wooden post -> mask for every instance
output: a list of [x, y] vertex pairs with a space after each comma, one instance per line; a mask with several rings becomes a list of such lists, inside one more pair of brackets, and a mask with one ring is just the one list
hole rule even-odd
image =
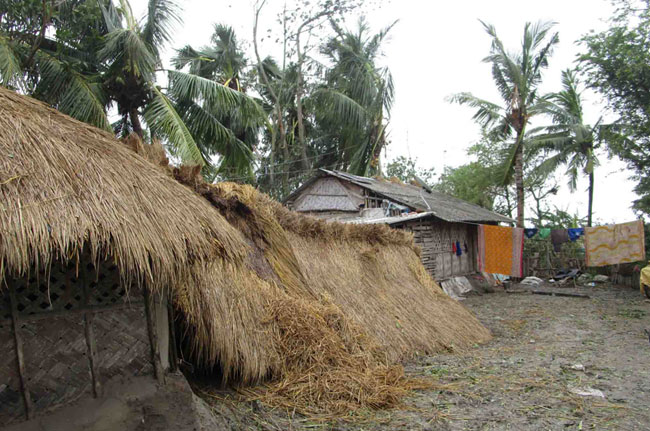
[[153, 311], [153, 305], [151, 295], [147, 287], [143, 287], [144, 295], [145, 311], [151, 354], [151, 358], [154, 369], [154, 376], [160, 383], [164, 383], [164, 374], [160, 358], [159, 348], [157, 339], [156, 326], [156, 320]]
[[9, 286], [9, 291], [14, 339], [14, 345], [16, 353], [16, 357], [18, 366], [18, 370], [21, 386], [26, 418], [28, 421], [32, 416], [33, 410], [33, 406], [28, 386], [24, 361], [23, 344], [19, 329], [19, 324], [20, 324], [17, 306], [17, 302], [14, 289]]
[[[94, 316], [92, 312], [83, 312], [84, 324], [84, 333], [87, 349], [87, 353], [92, 382], [93, 397], [98, 398], [101, 394], [101, 388], [99, 372], [97, 368], [97, 352], [96, 343], [93, 326], [93, 318]], [[86, 266], [82, 264], [82, 271], [81, 271], [83, 295], [84, 308], [89, 307], [90, 293]]]
[[168, 297], [167, 309], [168, 313], [168, 319], [170, 338], [169, 352], [170, 368], [171, 372], [176, 372], [178, 366], [177, 347], [175, 334], [174, 315], [174, 310], [173, 306], [171, 288]]
[[96, 398], [101, 395], [101, 387], [99, 379], [99, 374], [97, 368], [97, 361], [96, 357], [97, 353], [96, 345], [93, 327], [92, 323], [93, 319], [93, 314], [89, 313], [84, 313], [84, 328], [87, 350], [92, 381], [93, 396]]

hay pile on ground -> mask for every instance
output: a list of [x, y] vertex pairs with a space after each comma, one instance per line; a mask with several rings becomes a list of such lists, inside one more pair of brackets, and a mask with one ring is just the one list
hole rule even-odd
[[280, 370], [269, 383], [239, 390], [249, 399], [259, 399], [270, 405], [310, 415], [345, 415], [360, 408], [387, 408], [399, 405], [402, 399], [410, 390], [430, 386], [426, 381], [406, 378], [402, 365], [388, 365], [378, 345], [356, 325], [350, 324], [335, 305], [293, 298], [279, 292], [268, 304], [269, 320], [277, 330], [274, 347], [283, 354]]
[[[232, 225], [245, 235], [251, 246], [246, 268], [238, 268], [235, 272], [215, 270], [205, 286], [224, 301], [219, 311], [224, 320], [216, 323], [209, 337], [211, 348], [196, 357], [203, 365], [215, 364], [227, 379], [252, 384], [272, 380], [263, 387], [244, 391], [270, 403], [308, 413], [344, 413], [356, 408], [394, 406], [409, 389], [422, 384], [405, 379], [402, 367], [390, 365], [418, 354], [460, 350], [490, 338], [489, 332], [462, 306], [444, 294], [423, 268], [410, 234], [377, 225], [354, 225], [326, 222], [291, 212], [251, 187], [228, 183], [208, 185], [198, 176], [198, 169], [180, 168], [173, 172], [179, 181], [190, 186], [212, 203]], [[246, 345], [233, 348], [233, 340]]]

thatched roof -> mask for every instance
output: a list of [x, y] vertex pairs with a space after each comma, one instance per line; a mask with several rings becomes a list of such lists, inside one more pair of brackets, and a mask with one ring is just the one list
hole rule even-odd
[[[460, 304], [445, 295], [426, 273], [410, 234], [379, 225], [349, 225], [325, 222], [293, 213], [251, 187], [232, 184], [207, 185], [194, 168], [170, 169], [163, 160], [147, 161], [108, 134], [67, 117], [37, 101], [0, 88], [0, 263], [3, 270], [15, 275], [28, 271], [32, 265], [43, 266], [55, 258], [74, 259], [86, 247], [99, 259], [110, 255], [115, 259], [126, 282], [134, 279], [155, 287], [171, 287], [172, 299], [186, 325], [183, 346], [203, 370], [216, 366], [224, 377], [246, 384], [271, 380], [268, 395], [287, 408], [344, 411], [355, 406], [393, 406], [412, 384], [393, 363], [417, 354], [463, 349], [490, 338], [489, 332]], [[148, 156], [152, 146], [134, 145], [130, 147]]]
[[86, 246], [96, 258], [112, 255], [125, 279], [143, 281], [156, 286], [175, 284], [187, 275], [188, 268], [193, 262], [211, 260], [216, 254], [241, 259], [247, 248], [240, 235], [204, 200], [120, 143], [110, 134], [73, 119], [33, 99], [0, 87], [0, 268], [15, 275], [25, 273], [33, 264], [43, 267], [54, 258], [73, 259]]
[[[333, 170], [321, 169], [319, 173], [286, 198], [285, 202], [295, 200], [300, 194], [316, 180], [323, 177], [331, 177], [354, 184], [360, 187], [371, 191], [392, 201], [408, 207], [413, 211], [425, 211], [442, 220], [450, 222], [495, 223], [514, 223], [514, 220], [490, 210], [431, 189], [427, 190], [422, 187], [409, 184], [399, 183], [377, 178], [364, 177]], [[328, 209], [333, 209], [346, 211], [348, 209], [326, 207], [334, 197], [326, 196], [311, 196], [308, 202], [309, 211], [320, 211]], [[358, 208], [352, 207], [351, 211], [358, 211]]]
[[263, 382], [271, 376], [270, 396], [276, 404], [293, 409], [335, 409], [356, 406], [380, 405], [406, 382], [385, 367], [416, 355], [463, 350], [490, 338], [490, 334], [464, 306], [448, 296], [434, 282], [423, 267], [411, 234], [382, 225], [358, 225], [328, 222], [291, 211], [251, 187], [230, 183], [211, 185], [193, 179], [177, 169], [175, 173], [180, 182], [191, 185], [210, 202], [250, 241], [252, 248], [245, 267], [216, 265], [208, 277], [199, 277], [196, 281], [206, 298], [200, 304], [206, 311], [197, 315], [220, 315], [220, 320], [200, 323], [208, 335], [196, 338], [210, 341], [194, 344], [195, 357], [202, 364], [217, 363], [223, 376], [248, 383]]

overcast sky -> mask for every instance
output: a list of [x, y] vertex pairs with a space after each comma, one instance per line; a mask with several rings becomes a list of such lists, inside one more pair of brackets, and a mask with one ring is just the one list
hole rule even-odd
[[[572, 66], [580, 48], [574, 42], [587, 32], [607, 28], [604, 20], [613, 13], [609, 0], [547, 0], [543, 2], [524, 0], [494, 0], [448, 1], [416, 0], [384, 1], [378, 0], [372, 10], [366, 12], [367, 19], [375, 31], [399, 19], [385, 46], [384, 62], [393, 74], [396, 90], [396, 99], [390, 123], [390, 145], [387, 151], [387, 160], [402, 155], [417, 158], [421, 167], [434, 167], [439, 175], [445, 165], [456, 166], [470, 161], [465, 151], [479, 137], [479, 129], [471, 118], [473, 113], [470, 108], [448, 104], [445, 97], [457, 92], [469, 91], [482, 98], [500, 103], [498, 94], [491, 79], [490, 66], [481, 62], [490, 49], [490, 40], [478, 19], [493, 24], [507, 48], [518, 49], [525, 21], [551, 20], [557, 23], [556, 28], [560, 35], [560, 43], [550, 60], [550, 68], [544, 73], [543, 92], [558, 91], [560, 87], [560, 71]], [[183, 25], [177, 29], [172, 47], [177, 49], [186, 44], [198, 47], [208, 43], [213, 24], [218, 22], [233, 25], [239, 38], [250, 43], [252, 39], [253, 11], [252, 1], [186, 0], [183, 4]], [[602, 222], [620, 222], [636, 218], [629, 207], [636, 196], [632, 191], [634, 185], [620, 160], [608, 160], [604, 155], [597, 170], [594, 207], [596, 220]], [[580, 215], [586, 216], [586, 181], [581, 182], [575, 195], [568, 192], [564, 175], [557, 175], [562, 189], [553, 203], [559, 207], [574, 212], [580, 207]], [[596, 122], [603, 113], [604, 104], [600, 96], [586, 93], [585, 118], [588, 124]], [[259, 31], [275, 26], [276, 12], [283, 6], [285, 0], [269, 0]], [[278, 48], [271, 39], [262, 44], [262, 56], [278, 53]], [[146, 0], [132, 0], [135, 14], [142, 15], [146, 9]], [[350, 27], [355, 24], [357, 17], [351, 15], [347, 20]]]

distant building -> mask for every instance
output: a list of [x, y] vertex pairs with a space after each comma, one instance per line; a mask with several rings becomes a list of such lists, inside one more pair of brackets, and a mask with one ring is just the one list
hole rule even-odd
[[[292, 210], [325, 219], [351, 223], [384, 223], [398, 229], [405, 229], [413, 232], [415, 241], [422, 249], [422, 262], [434, 279], [440, 281], [451, 277], [470, 274], [477, 271], [478, 224], [515, 223], [512, 219], [481, 207], [430, 189], [426, 185], [419, 186], [381, 179], [363, 177], [337, 171], [321, 169], [318, 174], [309, 180], [284, 200], [285, 205]], [[460, 251], [455, 250], [458, 244]]]

